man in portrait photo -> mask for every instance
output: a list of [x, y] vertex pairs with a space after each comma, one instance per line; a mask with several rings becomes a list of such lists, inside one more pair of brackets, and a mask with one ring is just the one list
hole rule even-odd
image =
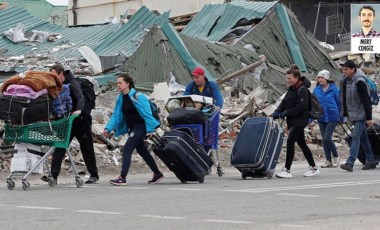
[[359, 20], [361, 24], [361, 31], [356, 33], [352, 34], [352, 37], [365, 38], [371, 38], [380, 37], [380, 32], [375, 31], [373, 27], [373, 23], [375, 19], [375, 9], [369, 5], [365, 5], [360, 8], [359, 15]]

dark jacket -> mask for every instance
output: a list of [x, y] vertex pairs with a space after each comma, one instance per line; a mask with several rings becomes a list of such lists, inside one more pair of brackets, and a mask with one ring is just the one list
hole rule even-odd
[[290, 128], [296, 126], [300, 126], [304, 127], [308, 124], [309, 116], [309, 105], [310, 93], [308, 89], [311, 85], [310, 81], [306, 78], [302, 77], [300, 82], [295, 86], [290, 86], [284, 98], [281, 103], [278, 107], [275, 112], [285, 112], [286, 114], [287, 125], [289, 129]]
[[199, 95], [210, 97], [212, 97], [215, 105], [221, 108], [222, 108], [223, 104], [223, 98], [218, 87], [217, 83], [210, 81], [206, 78], [205, 77], [206, 82], [205, 86], [201, 94], [198, 88], [193, 81], [186, 86], [186, 89], [183, 95], [190, 95], [194, 94]]
[[340, 105], [339, 94], [339, 90], [336, 86], [335, 83], [330, 83], [328, 88], [325, 92], [320, 84], [315, 88], [313, 93], [317, 98], [320, 104], [323, 108], [323, 116], [318, 119], [318, 122], [339, 122], [340, 120]]
[[70, 95], [73, 102], [73, 111], [79, 110], [84, 111], [85, 105], [85, 101], [84, 96], [83, 96], [81, 87], [79, 82], [75, 80], [71, 81], [74, 77], [70, 70], [65, 70], [64, 75], [65, 79], [63, 83], [66, 84], [70, 84]]

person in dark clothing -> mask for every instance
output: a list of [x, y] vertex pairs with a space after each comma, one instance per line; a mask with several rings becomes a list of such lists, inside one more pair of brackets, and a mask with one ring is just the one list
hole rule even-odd
[[294, 157], [294, 153], [295, 151], [294, 146], [296, 142], [300, 147], [309, 165], [309, 170], [303, 175], [306, 177], [314, 176], [320, 173], [314, 161], [311, 150], [309, 148], [306, 143], [304, 132], [304, 128], [307, 126], [309, 118], [309, 107], [310, 93], [308, 89], [311, 85], [309, 80], [301, 75], [300, 71], [296, 65], [292, 65], [291, 69], [286, 72], [287, 80], [289, 88], [284, 98], [281, 103], [272, 115], [273, 119], [286, 118], [287, 126], [289, 130], [288, 135], [287, 144], [286, 163], [281, 172], [277, 173], [276, 176], [280, 178], [288, 178], [293, 177], [290, 170]]
[[362, 168], [362, 170], [376, 169], [376, 165], [371, 145], [368, 138], [366, 127], [366, 125], [369, 127], [373, 126], [372, 115], [372, 107], [369, 95], [369, 88], [366, 83], [366, 77], [362, 70], [356, 68], [356, 64], [352, 61], [347, 61], [343, 66], [344, 77], [341, 82], [341, 92], [340, 96], [341, 116], [347, 117], [350, 122], [354, 125], [354, 127], [351, 133], [352, 140], [350, 150], [350, 155], [346, 161], [346, 163], [340, 165], [341, 169], [352, 172], [354, 163], [358, 155], [360, 146], [361, 146], [366, 156], [366, 163]]
[[[73, 102], [73, 110], [72, 114], [79, 114], [79, 116], [73, 121], [70, 139], [70, 143], [75, 136], [80, 144], [80, 148], [87, 170], [90, 175], [89, 179], [84, 183], [88, 184], [92, 184], [97, 182], [99, 178], [94, 149], [91, 129], [92, 123], [91, 111], [84, 110], [85, 106], [85, 99], [82, 93], [81, 87], [79, 82], [75, 80], [73, 74], [69, 70], [65, 70], [61, 64], [55, 64], [50, 68], [50, 72], [60, 77], [64, 84], [70, 84], [70, 95]], [[60, 148], [56, 148], [54, 152], [52, 157], [51, 168], [51, 176], [57, 181], [61, 168], [62, 162], [65, 156], [66, 149]], [[48, 182], [48, 177], [44, 176], [41, 179]]]
[[135, 148], [153, 172], [153, 178], [148, 183], [152, 184], [160, 182], [164, 177], [158, 168], [152, 156], [145, 145], [144, 140], [147, 133], [152, 133], [159, 124], [159, 122], [153, 117], [148, 98], [143, 94], [136, 92], [133, 79], [128, 74], [120, 74], [117, 79], [117, 86], [120, 94], [116, 100], [115, 108], [112, 116], [106, 126], [103, 133], [104, 136], [108, 136], [110, 132], [115, 130], [115, 136], [122, 135], [128, 133], [129, 136], [123, 148], [123, 152], [122, 169], [120, 174], [116, 179], [110, 180], [110, 183], [114, 185], [126, 185], [127, 183], [126, 177], [130, 168], [132, 153]]

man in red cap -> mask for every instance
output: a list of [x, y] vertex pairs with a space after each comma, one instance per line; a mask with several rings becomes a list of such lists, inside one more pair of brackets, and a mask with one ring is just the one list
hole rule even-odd
[[223, 98], [218, 87], [217, 83], [210, 81], [205, 77], [205, 73], [203, 69], [201, 67], [197, 67], [193, 70], [192, 74], [193, 82], [189, 83], [187, 86], [185, 91], [183, 95], [190, 95], [194, 94], [199, 95], [210, 97], [212, 97], [215, 105], [221, 108], [223, 104]]

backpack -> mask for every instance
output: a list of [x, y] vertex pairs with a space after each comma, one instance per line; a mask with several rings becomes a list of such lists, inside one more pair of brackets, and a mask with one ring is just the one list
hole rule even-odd
[[370, 78], [365, 78], [367, 84], [369, 88], [369, 92], [370, 100], [372, 105], [378, 105], [379, 101], [379, 99], [376, 83], [369, 79]]
[[[317, 97], [307, 89], [309, 93], [309, 118], [314, 119], [318, 119], [323, 116], [323, 111], [324, 113], [323, 107], [321, 106]], [[303, 87], [301, 87], [297, 90], [299, 90]]]
[[[157, 105], [154, 101], [150, 100], [149, 99], [150, 107], [152, 112], [152, 116], [159, 122], [158, 126], [154, 128], [157, 129], [161, 124], [161, 123], [159, 115], [159, 110]], [[138, 92], [137, 91], [134, 95], [134, 97], [137, 101], [137, 94], [141, 94]]]
[[73, 78], [80, 84], [83, 96], [84, 96], [85, 102], [85, 106], [84, 111], [88, 113], [89, 114], [91, 114], [91, 110], [95, 108], [95, 104], [96, 96], [93, 83], [89, 80], [87, 78], [79, 77], [75, 77], [77, 78]]
[[323, 108], [320, 104], [318, 99], [314, 94], [309, 92], [310, 97], [309, 100], [309, 117], [313, 119], [318, 119], [322, 117], [324, 112]]
[[63, 84], [62, 89], [62, 90], [58, 96], [54, 99], [52, 103], [52, 107], [53, 111], [52, 110], [52, 115], [57, 118], [64, 117], [68, 116], [71, 111], [72, 111], [73, 107], [72, 99], [70, 95], [70, 91], [69, 84]]

